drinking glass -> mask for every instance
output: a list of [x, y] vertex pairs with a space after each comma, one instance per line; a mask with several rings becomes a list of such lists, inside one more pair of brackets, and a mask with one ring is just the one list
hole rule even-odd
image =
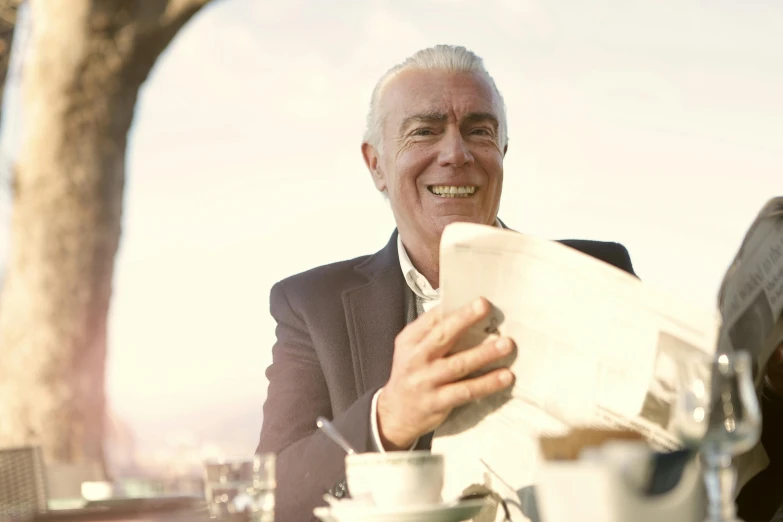
[[761, 429], [761, 416], [753, 380], [751, 358], [745, 350], [729, 353], [720, 353], [713, 357], [689, 357], [678, 364], [678, 391], [674, 411], [674, 424], [684, 444], [700, 450], [707, 497], [707, 522], [742, 522], [737, 516], [734, 495], [736, 484], [736, 470], [733, 464], [733, 458], [751, 449], [759, 440]]
[[205, 474], [205, 493], [210, 512], [212, 518], [226, 517], [242, 513], [248, 514], [251, 522], [274, 522], [274, 497], [276, 485], [275, 472], [275, 454], [258, 454], [251, 458], [231, 458], [209, 459], [204, 462]]

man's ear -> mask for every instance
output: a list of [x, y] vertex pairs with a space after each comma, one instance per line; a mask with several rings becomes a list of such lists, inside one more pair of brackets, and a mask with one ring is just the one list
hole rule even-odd
[[508, 148], [508, 144], [506, 144], [503, 149], [503, 157], [504, 159], [507, 152]]
[[382, 192], [386, 190], [386, 182], [385, 177], [380, 166], [380, 157], [375, 147], [365, 141], [362, 145], [362, 154], [366, 165], [371, 174], [374, 183], [377, 189]]

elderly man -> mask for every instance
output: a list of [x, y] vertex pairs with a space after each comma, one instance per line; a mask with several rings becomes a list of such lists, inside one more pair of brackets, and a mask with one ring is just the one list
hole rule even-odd
[[[277, 323], [273, 362], [267, 371], [269, 387], [258, 451], [278, 454], [277, 516], [282, 522], [308, 520], [326, 492], [339, 497], [345, 495], [343, 451], [316, 429], [317, 416], [329, 418], [358, 451], [385, 451], [429, 448], [431, 434], [455, 407], [507, 388], [515, 378], [508, 369], [499, 369], [469, 380], [464, 377], [515, 350], [513, 341], [505, 338], [450, 356], [450, 349], [462, 332], [488, 314], [489, 304], [481, 299], [446, 317], [437, 308], [439, 280], [439, 241], [445, 226], [457, 220], [504, 227], [497, 217], [503, 183], [503, 160], [509, 143], [503, 99], [479, 57], [462, 47], [440, 46], [420, 51], [385, 74], [374, 89], [362, 153], [376, 188], [388, 198], [397, 226], [386, 246], [373, 255], [319, 267], [276, 283], [271, 292], [271, 312]], [[563, 241], [568, 245], [633, 274], [629, 254], [620, 244], [586, 241]]]

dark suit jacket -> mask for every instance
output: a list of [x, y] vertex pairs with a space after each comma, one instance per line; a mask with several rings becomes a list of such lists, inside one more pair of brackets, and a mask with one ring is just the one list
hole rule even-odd
[[[372, 450], [370, 419], [371, 400], [375, 392], [386, 383], [390, 375], [395, 338], [407, 322], [405, 291], [409, 292], [400, 269], [395, 230], [386, 246], [376, 254], [323, 266], [288, 278], [274, 285], [271, 291], [271, 313], [277, 323], [272, 365], [266, 371], [269, 385], [258, 452], [277, 453], [277, 473], [276, 518], [282, 522], [313, 521], [312, 508], [324, 504], [323, 495], [328, 492], [339, 497], [344, 494], [344, 452], [316, 428], [316, 418], [321, 415], [331, 420], [359, 452]], [[627, 250], [621, 244], [566, 239], [563, 243], [633, 274], [632, 264]], [[423, 437], [418, 447], [427, 448], [431, 438]]]

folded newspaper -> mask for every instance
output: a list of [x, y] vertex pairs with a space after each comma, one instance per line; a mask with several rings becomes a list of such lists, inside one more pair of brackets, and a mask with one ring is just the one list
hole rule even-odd
[[[783, 337], [783, 197], [769, 200], [754, 221], [720, 287], [718, 312], [691, 307], [679, 299], [655, 290], [626, 272], [562, 244], [499, 228], [463, 223], [452, 224], [444, 230], [440, 251], [441, 301], [446, 314], [483, 295], [494, 305], [488, 318], [463, 336], [454, 351], [465, 350], [496, 334], [512, 337], [518, 351], [501, 363], [515, 372], [516, 382], [510, 390], [455, 410], [434, 435], [433, 450], [447, 455], [444, 498], [456, 498], [470, 485], [487, 487], [504, 499], [512, 521], [538, 521], [533, 488], [542, 462], [539, 438], [564, 434], [577, 425], [630, 429], [643, 435], [654, 448], [672, 450], [681, 446], [669, 412], [675, 395], [677, 364], [689, 357], [736, 349], [748, 350], [762, 370]], [[738, 460], [739, 486], [768, 465], [768, 458], [760, 444]]]

